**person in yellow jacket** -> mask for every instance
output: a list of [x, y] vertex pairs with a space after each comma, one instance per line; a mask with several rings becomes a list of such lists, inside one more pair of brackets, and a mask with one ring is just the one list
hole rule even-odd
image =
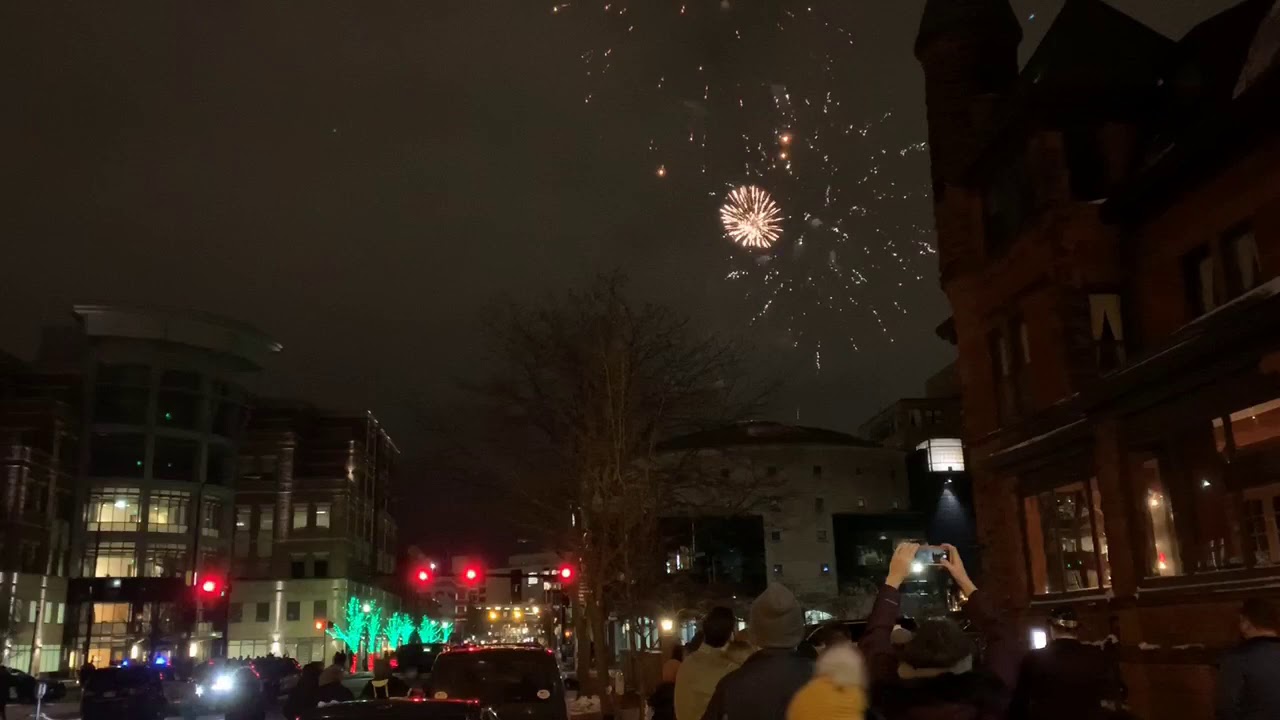
[[788, 707], [786, 720], [863, 720], [868, 706], [866, 686], [867, 676], [863, 658], [855, 646], [846, 641], [829, 646], [817, 660], [814, 677], [795, 694]]

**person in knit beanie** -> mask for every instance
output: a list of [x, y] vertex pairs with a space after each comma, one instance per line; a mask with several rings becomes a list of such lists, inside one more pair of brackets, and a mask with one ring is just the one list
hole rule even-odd
[[830, 644], [818, 658], [814, 677], [792, 699], [787, 711], [786, 720], [863, 720], [868, 706], [866, 687], [867, 683], [866, 668], [860, 653], [848, 640]]
[[754, 643], [759, 648], [738, 668], [724, 677], [717, 686], [702, 720], [779, 720], [785, 717], [787, 709], [796, 692], [812, 678], [814, 661], [797, 653], [797, 647], [803, 638], [804, 624], [803, 613], [794, 595], [784, 585], [774, 583], [770, 585], [752, 604], [749, 614], [749, 624]]

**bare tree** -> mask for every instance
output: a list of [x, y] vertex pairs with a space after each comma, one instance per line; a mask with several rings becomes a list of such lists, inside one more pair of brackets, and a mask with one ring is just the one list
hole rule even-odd
[[[730, 489], [710, 486], [692, 452], [670, 452], [661, 447], [665, 439], [745, 418], [756, 409], [766, 393], [746, 382], [738, 345], [694, 330], [687, 319], [665, 307], [629, 300], [620, 274], [599, 276], [589, 287], [533, 306], [506, 304], [489, 325], [499, 369], [472, 389], [487, 410], [489, 443], [472, 459], [481, 461], [511, 497], [522, 500], [527, 529], [577, 560], [580, 570], [576, 601], [596, 646], [596, 679], [607, 678], [609, 649], [605, 629], [611, 610], [633, 615], [644, 607], [641, 596], [666, 558], [659, 556], [658, 518], [682, 505], [719, 501], [730, 511], [754, 491], [754, 478], [740, 474], [717, 481], [736, 485]], [[579, 652], [580, 678], [587, 680], [586, 653]]]

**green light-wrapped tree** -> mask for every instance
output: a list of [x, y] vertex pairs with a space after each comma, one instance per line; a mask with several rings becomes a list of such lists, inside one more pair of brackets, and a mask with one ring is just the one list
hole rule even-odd
[[363, 611], [362, 604], [358, 598], [351, 596], [346, 604], [344, 614], [345, 626], [335, 622], [333, 627], [326, 630], [326, 634], [344, 644], [350, 653], [357, 653], [368, 622], [368, 617]]
[[452, 623], [432, 619], [424, 614], [420, 621], [417, 630], [419, 641], [423, 644], [427, 644], [447, 642], [452, 627]]
[[372, 657], [380, 654], [380, 650], [378, 641], [383, 629], [383, 608], [377, 606], [376, 601], [370, 601], [371, 610], [368, 614], [367, 629], [368, 640], [367, 649], [368, 654]]
[[408, 643], [415, 630], [414, 621], [404, 612], [395, 612], [387, 621], [385, 633], [389, 646], [393, 650], [404, 644]]

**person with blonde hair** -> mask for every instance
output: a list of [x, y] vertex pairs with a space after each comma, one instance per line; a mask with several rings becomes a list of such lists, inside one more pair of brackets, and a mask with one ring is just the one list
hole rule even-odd
[[860, 652], [846, 637], [828, 644], [817, 660], [814, 677], [795, 694], [787, 709], [786, 720], [863, 720], [868, 707], [866, 667]]

